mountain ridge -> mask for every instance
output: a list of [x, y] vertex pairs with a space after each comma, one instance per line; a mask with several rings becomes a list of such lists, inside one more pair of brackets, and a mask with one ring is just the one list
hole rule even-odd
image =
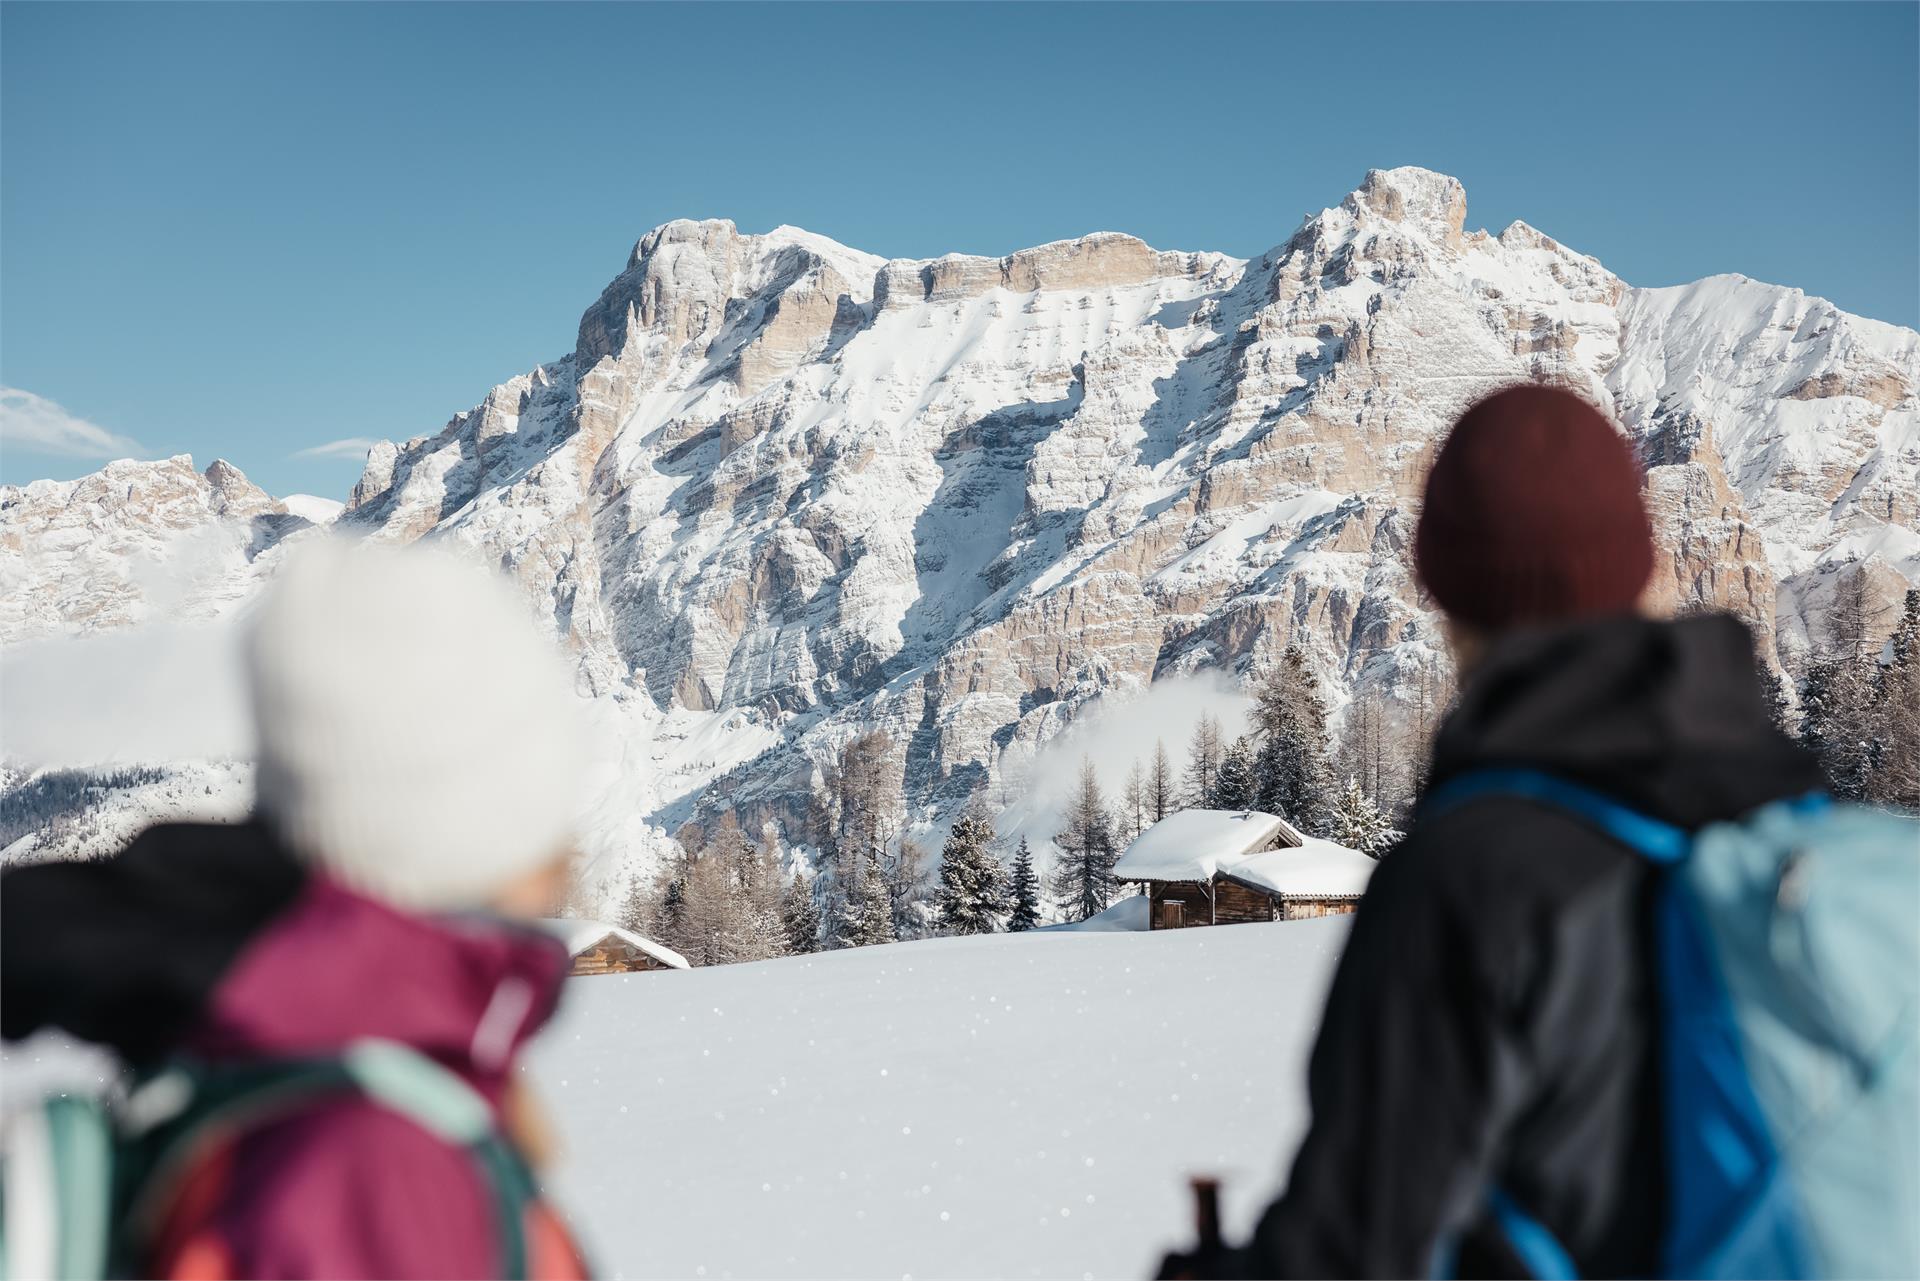
[[[578, 662], [583, 689], [607, 703], [629, 756], [597, 803], [598, 855], [624, 867], [666, 827], [729, 807], [798, 841], [810, 782], [841, 743], [871, 728], [890, 735], [905, 820], [938, 818], [979, 786], [1010, 786], [1091, 702], [1197, 671], [1261, 672], [1298, 642], [1336, 702], [1353, 690], [1403, 691], [1442, 662], [1436, 630], [1406, 567], [1412, 520], [1430, 452], [1460, 407], [1498, 384], [1535, 377], [1567, 384], [1610, 409], [1649, 461], [1648, 497], [1663, 551], [1651, 597], [1664, 607], [1725, 606], [1757, 623], [1791, 667], [1839, 566], [1868, 564], [1883, 595], [1920, 576], [1920, 333], [1850, 315], [1796, 290], [1723, 276], [1648, 291], [1517, 219], [1496, 235], [1466, 228], [1466, 191], [1442, 173], [1382, 169], [1259, 258], [1157, 250], [1124, 233], [1101, 233], [1000, 255], [885, 260], [792, 227], [752, 236], [725, 219], [667, 222], [638, 239], [623, 269], [583, 313], [573, 351], [504, 382], [436, 433], [375, 446], [338, 527], [396, 541], [432, 534], [471, 545], [511, 573]], [[25, 559], [13, 534], [24, 500], [0, 493], [0, 556]], [[303, 532], [292, 526], [246, 558], [249, 585]], [[0, 617], [0, 639], [20, 640], [24, 625]]]

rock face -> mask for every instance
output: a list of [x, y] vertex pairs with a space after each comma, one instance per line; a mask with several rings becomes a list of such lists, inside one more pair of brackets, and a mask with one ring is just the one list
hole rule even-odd
[[[435, 435], [374, 449], [340, 526], [399, 541], [432, 534], [474, 545], [516, 575], [626, 735], [626, 760], [595, 820], [609, 849], [726, 807], [790, 829], [818, 764], [854, 734], [878, 727], [891, 735], [905, 803], [919, 817], [944, 812], [981, 784], [1014, 777], [1095, 696], [1201, 668], [1261, 671], [1293, 641], [1307, 645], [1330, 691], [1402, 685], [1436, 657], [1436, 629], [1410, 578], [1406, 553], [1423, 476], [1444, 429], [1471, 399], [1514, 379], [1555, 379], [1609, 407], [1643, 450], [1663, 554], [1652, 592], [1660, 605], [1727, 607], [1777, 632], [1788, 657], [1807, 639], [1800, 586], [1872, 553], [1889, 567], [1883, 586], [1920, 575], [1920, 334], [1852, 316], [1798, 292], [1729, 276], [1644, 291], [1521, 222], [1495, 235], [1466, 229], [1466, 194], [1453, 178], [1413, 168], [1379, 171], [1257, 261], [1160, 250], [1108, 233], [991, 258], [885, 261], [789, 227], [747, 236], [725, 221], [667, 223], [642, 237], [624, 270], [583, 315], [573, 352], [503, 384]], [[33, 619], [107, 625], [127, 619], [42, 594]], [[15, 504], [5, 497], [9, 556], [33, 541]]]
[[72, 482], [37, 481], [25, 486], [0, 486], [0, 643], [14, 643], [48, 635], [113, 628], [159, 618], [209, 618], [248, 593], [260, 574], [271, 567], [280, 540], [312, 526], [253, 484], [232, 464], [216, 459], [202, 474], [194, 470], [191, 457], [183, 455], [157, 462], [120, 461]]

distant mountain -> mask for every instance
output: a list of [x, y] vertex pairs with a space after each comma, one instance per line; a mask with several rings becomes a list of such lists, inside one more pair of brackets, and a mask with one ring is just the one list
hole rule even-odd
[[[1470, 399], [1517, 378], [1554, 378], [1611, 407], [1647, 458], [1649, 497], [1663, 548], [1654, 591], [1663, 604], [1725, 606], [1753, 620], [1793, 664], [1838, 566], [1862, 561], [1885, 599], [1920, 577], [1920, 335], [1737, 275], [1642, 290], [1527, 225], [1467, 232], [1465, 191], [1451, 177], [1408, 167], [1378, 172], [1258, 260], [1162, 251], [1110, 232], [996, 257], [881, 260], [791, 227], [751, 236], [722, 221], [669, 223], [650, 232], [583, 318], [571, 353], [502, 384], [434, 435], [375, 447], [338, 527], [396, 541], [434, 535], [474, 545], [511, 570], [566, 645], [626, 748], [592, 819], [604, 866], [642, 867], [660, 831], [725, 807], [796, 831], [810, 779], [841, 743], [870, 728], [888, 731], [909, 816], [940, 816], [980, 784], [1015, 778], [1092, 699], [1202, 668], [1258, 673], [1298, 641], [1337, 700], [1358, 686], [1401, 691], [1437, 654], [1435, 622], [1412, 585], [1406, 554], [1422, 478], [1443, 429]], [[0, 489], [0, 640], [129, 623], [164, 611], [129, 563], [191, 530], [219, 530], [219, 569], [166, 610], [229, 609], [311, 525], [262, 496], [178, 460], [115, 464], [85, 481]]]

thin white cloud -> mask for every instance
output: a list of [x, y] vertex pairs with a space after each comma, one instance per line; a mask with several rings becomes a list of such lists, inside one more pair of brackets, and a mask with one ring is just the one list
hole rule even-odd
[[106, 459], [146, 455], [147, 451], [137, 441], [109, 430], [73, 414], [55, 402], [23, 389], [0, 386], [0, 442], [17, 448], [70, 457]]
[[378, 442], [374, 439], [353, 437], [340, 439], [297, 451], [291, 456], [297, 459], [342, 459], [354, 461], [363, 461], [369, 450]]

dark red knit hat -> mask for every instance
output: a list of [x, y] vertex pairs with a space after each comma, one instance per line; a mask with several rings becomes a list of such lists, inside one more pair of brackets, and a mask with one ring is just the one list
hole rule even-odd
[[1653, 569], [1653, 544], [1641, 493], [1642, 473], [1631, 447], [1600, 412], [1578, 396], [1557, 388], [1525, 385], [1506, 388], [1476, 403], [1461, 416], [1439, 451], [1429, 477], [1413, 546], [1416, 572], [1432, 598], [1452, 617], [1488, 629], [1630, 611]]

